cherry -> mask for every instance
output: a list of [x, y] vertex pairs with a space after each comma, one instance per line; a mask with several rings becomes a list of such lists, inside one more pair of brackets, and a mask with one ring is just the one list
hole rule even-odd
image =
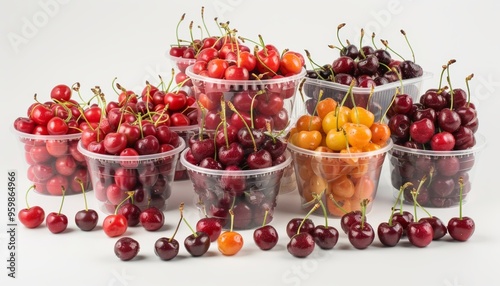
[[311, 254], [314, 250], [316, 243], [314, 238], [311, 232], [314, 228], [312, 225], [312, 229], [308, 231], [304, 231], [304, 226], [306, 222], [310, 227], [312, 222], [308, 217], [311, 214], [319, 208], [321, 204], [316, 203], [296, 227], [289, 227], [289, 224], [296, 225], [297, 221], [295, 220], [290, 221], [287, 225], [287, 235], [289, 229], [296, 229], [295, 233], [290, 237], [290, 240], [287, 245], [287, 249], [289, 253], [296, 257], [302, 258], [306, 257]]
[[142, 212], [139, 206], [131, 202], [126, 202], [128, 203], [124, 203], [120, 208], [119, 207], [118, 214], [122, 215], [126, 218], [128, 227], [129, 226], [135, 226], [139, 224], [140, 222], [140, 216]]
[[178, 254], [180, 247], [178, 241], [174, 238], [177, 233], [180, 225], [183, 219], [183, 215], [184, 203], [181, 203], [179, 207], [180, 214], [180, 218], [173, 234], [170, 238], [165, 237], [161, 237], [157, 239], [154, 246], [155, 254], [162, 260], [167, 261], [175, 258]]
[[328, 225], [328, 218], [327, 211], [320, 197], [319, 196], [316, 198], [319, 203], [322, 209], [325, 220], [325, 225], [316, 225], [312, 231], [311, 234], [313, 237], [316, 244], [322, 249], [330, 249], [334, 248], [338, 241], [339, 235], [338, 230], [334, 227]]
[[123, 261], [127, 261], [131, 260], [136, 257], [140, 250], [140, 246], [138, 242], [134, 239], [130, 237], [120, 237], [115, 243], [114, 248], [114, 252], [117, 257], [121, 260]]
[[75, 180], [77, 181], [81, 188], [82, 193], [84, 198], [85, 208], [86, 209], [78, 211], [75, 215], [75, 223], [81, 230], [85, 231], [89, 231], [93, 230], [96, 226], [98, 222], [98, 214], [95, 210], [91, 209], [88, 208], [84, 183], [83, 182], [80, 178], [76, 178]]
[[432, 225], [426, 220], [417, 220], [417, 208], [418, 204], [416, 198], [419, 191], [415, 190], [411, 191], [411, 192], [413, 198], [414, 204], [414, 221], [410, 222], [407, 228], [407, 235], [409, 242], [413, 245], [421, 248], [429, 245], [432, 241], [434, 237], [434, 231]]
[[127, 229], [128, 225], [126, 217], [123, 215], [118, 213], [118, 210], [121, 206], [126, 201], [133, 195], [131, 191], [126, 198], [115, 207], [115, 212], [105, 217], [104, 221], [102, 226], [103, 230], [108, 237], [116, 237], [121, 235], [125, 233]]
[[350, 227], [350, 226], [354, 224], [354, 223], [361, 222], [362, 214], [363, 213], [359, 210], [352, 210], [354, 211], [347, 212], [342, 215], [340, 219], [340, 222], [341, 228], [345, 234], [347, 234]]
[[226, 256], [231, 256], [236, 254], [243, 248], [244, 242], [242, 235], [240, 233], [233, 230], [234, 222], [234, 214], [232, 209], [229, 210], [231, 221], [229, 230], [225, 231], [218, 236], [217, 240], [217, 244], [219, 252]]
[[184, 241], [184, 245], [189, 254], [194, 257], [198, 257], [203, 255], [207, 252], [209, 248], [211, 243], [210, 236], [206, 233], [202, 231], [195, 231], [187, 221], [185, 217], [182, 217], [182, 219], [189, 228], [192, 233], [186, 237]]
[[72, 95], [72, 89], [68, 86], [64, 84], [59, 84], [55, 86], [51, 89], [50, 95], [51, 99], [52, 99], [57, 102], [66, 102], [70, 100]]
[[196, 227], [196, 232], [204, 232], [208, 234], [211, 242], [215, 242], [221, 233], [222, 231], [222, 226], [221, 222], [218, 218], [210, 217], [204, 217], [197, 221], [195, 228]]
[[[402, 185], [401, 185], [399, 189], [398, 196], [393, 207], [394, 212], [392, 213], [391, 218], [393, 223], [398, 223], [402, 226], [403, 231], [402, 235], [405, 236], [407, 231], [408, 226], [413, 220], [414, 222], [414, 217], [412, 213], [407, 211], [403, 210], [403, 195], [404, 191], [411, 187], [412, 183], [408, 182]], [[396, 209], [396, 207], [399, 202], [399, 209]]]
[[439, 151], [450, 151], [454, 149], [455, 143], [455, 137], [450, 133], [446, 131], [442, 131], [433, 135], [430, 141], [430, 145], [432, 150]]
[[50, 232], [57, 234], [62, 232], [67, 229], [68, 223], [68, 219], [66, 215], [62, 213], [62, 207], [64, 202], [65, 194], [65, 189], [63, 185], [62, 188], [62, 195], [61, 204], [58, 212], [52, 212], [47, 215], [46, 220], [46, 225]]
[[35, 188], [35, 185], [32, 185], [27, 191], [25, 197], [25, 199], [26, 207], [20, 210], [18, 214], [19, 221], [25, 226], [28, 228], [35, 228], [42, 224], [45, 219], [45, 213], [43, 209], [39, 206], [32, 206], [30, 207], [28, 203], [28, 195], [29, 191]]
[[447, 230], [450, 235], [454, 240], [462, 242], [467, 241], [473, 234], [475, 230], [475, 223], [473, 219], [469, 217], [462, 215], [463, 203], [463, 194], [464, 180], [461, 176], [458, 181], [459, 185], [459, 216], [451, 218], [448, 222], [447, 226]]
[[435, 133], [435, 127], [434, 122], [431, 121], [431, 119], [425, 118], [420, 119], [420, 120], [412, 122], [409, 129], [409, 132], [411, 139], [417, 143], [421, 144], [425, 144], [429, 142], [434, 135]]
[[[298, 232], [307, 232], [309, 233], [313, 230], [315, 226], [313, 221], [311, 219], [305, 218], [307, 219], [299, 218], [294, 218], [290, 219], [286, 226], [286, 232], [289, 238], [290, 238]], [[300, 227], [300, 231], [299, 231], [299, 227]]]
[[452, 133], [456, 131], [462, 124], [461, 123], [461, 119], [458, 113], [455, 111], [449, 108], [444, 108], [438, 112], [437, 121], [439, 127], [442, 131], [446, 131]]
[[279, 235], [275, 227], [267, 223], [267, 216], [270, 211], [266, 209], [262, 225], [254, 230], [253, 234], [253, 238], [256, 245], [262, 250], [269, 250], [275, 247], [279, 239]]
[[364, 249], [371, 245], [375, 237], [374, 231], [370, 224], [365, 220], [366, 214], [366, 207], [369, 202], [368, 198], [361, 201], [361, 211], [362, 213], [360, 222], [356, 222], [349, 227], [348, 234], [347, 232], [349, 241], [355, 248], [360, 249]]
[[141, 224], [146, 230], [151, 231], [155, 231], [161, 228], [164, 224], [164, 216], [163, 212], [156, 207], [154, 206], [149, 206], [149, 207], [142, 211], [139, 217], [139, 219]]

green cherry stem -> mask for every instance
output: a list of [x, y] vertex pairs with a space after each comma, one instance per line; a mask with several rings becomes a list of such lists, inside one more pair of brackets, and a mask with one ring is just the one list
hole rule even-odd
[[62, 212], [62, 208], [64, 203], [65, 197], [65, 195], [66, 191], [64, 186], [61, 186], [62, 196], [62, 198], [60, 206], [58, 213], [59, 216]]
[[80, 185], [82, 192], [84, 200], [85, 210], [88, 211], [88, 205], [86, 195], [85, 188], [83, 184], [83, 181], [79, 178], [75, 178], [75, 182], [76, 180], [79, 185]]
[[28, 194], [32, 189], [36, 189], [34, 188], [37, 186], [34, 185], [30, 186], [26, 192], [25, 197], [26, 208], [29, 209], [30, 209], [30, 207], [28, 201]]
[[308, 217], [315, 211], [319, 208], [320, 208], [320, 204], [318, 203], [316, 203], [306, 215], [303, 219], [298, 227], [297, 232], [298, 235], [300, 232], [300, 230]]

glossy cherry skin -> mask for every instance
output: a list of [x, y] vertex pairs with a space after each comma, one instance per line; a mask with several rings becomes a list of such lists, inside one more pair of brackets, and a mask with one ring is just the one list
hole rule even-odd
[[179, 249], [180, 247], [178, 242], [176, 239], [172, 238], [161, 237], [156, 241], [154, 246], [155, 254], [162, 260], [166, 261], [170, 260], [174, 258], [178, 255]]
[[289, 253], [296, 257], [302, 258], [307, 256], [311, 254], [314, 250], [315, 246], [315, 242], [313, 236], [308, 232], [300, 232], [300, 233], [293, 235], [287, 245], [287, 249]]
[[84, 231], [89, 231], [93, 230], [96, 226], [98, 222], [98, 218], [99, 218], [98, 214], [95, 210], [91, 209], [85, 209], [87, 210], [82, 210], [78, 211], [75, 215], [75, 223], [77, 227]]
[[114, 248], [114, 252], [117, 257], [121, 260], [123, 261], [127, 261], [131, 260], [136, 257], [138, 253], [140, 250], [140, 246], [138, 242], [134, 239], [129, 237], [122, 237], [115, 242]]
[[279, 235], [276, 229], [271, 225], [264, 225], [254, 230], [253, 234], [253, 238], [255, 243], [260, 249], [265, 250], [269, 250], [275, 247], [278, 242], [279, 238]]
[[197, 222], [196, 227], [196, 231], [199, 232], [203, 232], [208, 234], [210, 238], [210, 241], [213, 242], [217, 240], [222, 231], [222, 225], [220, 220], [216, 218], [206, 217], [202, 218]]
[[426, 221], [422, 221], [420, 222], [411, 222], [408, 226], [407, 231], [407, 235], [408, 239], [412, 245], [419, 247], [425, 247], [429, 245], [432, 241], [434, 236], [433, 229], [430, 223]]
[[362, 217], [362, 212], [358, 210], [356, 211], [352, 211], [345, 214], [341, 217], [340, 221], [341, 229], [345, 232], [343, 233], [347, 234], [349, 229], [351, 225], [357, 222], [360, 222]]
[[[294, 235], [298, 233], [298, 229], [303, 220], [303, 218], [293, 218], [287, 223], [286, 228], [286, 232], [289, 238], [293, 237]], [[307, 218], [302, 225], [300, 232], [306, 232], [311, 233], [315, 226], [313, 221], [312, 220]]]
[[203, 232], [197, 232], [195, 233], [190, 235], [186, 237], [184, 241], [184, 245], [187, 251], [194, 257], [198, 257], [204, 255], [208, 250], [210, 246], [210, 239], [209, 235]]
[[375, 234], [373, 229], [369, 223], [365, 222], [363, 224], [360, 222], [356, 222], [350, 226], [348, 233], [348, 238], [350, 242], [355, 248], [360, 249], [364, 249], [371, 245], [375, 238]]
[[466, 241], [472, 236], [475, 230], [475, 224], [474, 220], [469, 217], [465, 217], [458, 218], [460, 217], [455, 217], [449, 220], [447, 227], [448, 232], [453, 239], [457, 241], [462, 241], [460, 242]]
[[155, 231], [161, 228], [164, 224], [164, 215], [162, 211], [157, 208], [153, 206], [151, 206], [141, 212], [139, 219], [141, 224], [146, 230], [151, 231]]
[[419, 221], [425, 221], [429, 222], [433, 229], [433, 240], [438, 240], [445, 236], [447, 233], [447, 227], [438, 217], [432, 216], [433, 217], [428, 217], [420, 218]]
[[140, 221], [141, 210], [136, 204], [128, 203], [124, 203], [118, 210], [118, 214], [120, 214], [124, 216], [127, 220], [127, 225], [130, 226], [134, 226], [138, 225]]
[[46, 225], [49, 230], [50, 231], [55, 234], [63, 232], [67, 228], [68, 224], [68, 220], [66, 215], [60, 213], [52, 212], [47, 215], [46, 220]]
[[18, 216], [19, 221], [25, 226], [28, 228], [35, 228], [42, 224], [44, 222], [45, 218], [45, 213], [43, 209], [41, 207], [37, 206], [31, 206], [30, 208], [26, 208], [19, 211]]
[[392, 247], [398, 244], [403, 234], [403, 228], [400, 223], [394, 221], [391, 225], [387, 222], [383, 222], [381, 223], [380, 223], [377, 229], [377, 235], [381, 243], [385, 246]]
[[103, 222], [103, 230], [107, 236], [112, 237], [116, 237], [121, 235], [125, 233], [128, 227], [127, 220], [123, 215], [117, 214], [111, 214], [106, 217]]
[[338, 241], [339, 235], [339, 234], [338, 230], [334, 227], [332, 226], [318, 225], [317, 224], [311, 233], [313, 237], [316, 244], [322, 249], [330, 249], [334, 248]]

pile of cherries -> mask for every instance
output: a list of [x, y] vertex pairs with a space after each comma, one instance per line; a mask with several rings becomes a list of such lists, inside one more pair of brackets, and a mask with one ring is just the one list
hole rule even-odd
[[[310, 53], [306, 51], [308, 57], [313, 65], [313, 68], [307, 70], [306, 78], [307, 78], [349, 86], [355, 81], [354, 87], [370, 89], [386, 84], [419, 77], [423, 75], [423, 68], [415, 62], [415, 57], [412, 61], [401, 57], [401, 60], [391, 57], [390, 51], [400, 56], [389, 47], [387, 41], [381, 40], [384, 46], [383, 48], [377, 47], [374, 41], [375, 34], [372, 35], [372, 45], [361, 45], [365, 31], [361, 30], [361, 38], [359, 46], [348, 42], [347, 46], [341, 43], [339, 36], [339, 30], [346, 25], [343, 23], [337, 27], [337, 34], [341, 47], [329, 46], [340, 50], [340, 56], [334, 59], [332, 63], [322, 65], [318, 65], [312, 61]], [[327, 88], [311, 83], [306, 80], [304, 87], [305, 94], [309, 97], [307, 106], [313, 107], [320, 91], [323, 90], [323, 98], [330, 97], [340, 102], [346, 93], [344, 89]], [[363, 93], [355, 94], [356, 101], [356, 105], [367, 108], [370, 92]], [[352, 107], [352, 102], [346, 102], [348, 107]], [[407, 38], [405, 32], [401, 29], [401, 33]]]
[[[395, 144], [414, 149], [428, 150], [440, 152], [466, 150], [475, 146], [476, 142], [475, 134], [478, 129], [479, 123], [476, 107], [470, 100], [470, 94], [463, 89], [457, 88], [439, 87], [435, 89], [430, 89], [421, 95], [418, 102], [414, 102], [412, 97], [404, 93], [396, 95], [387, 115], [388, 125], [391, 131], [391, 136]], [[465, 153], [461, 155], [443, 156], [428, 156], [401, 151], [397, 149], [392, 152], [393, 159], [391, 163], [394, 168], [391, 175], [393, 186], [397, 189], [407, 182], [417, 183], [425, 175], [432, 177], [428, 184], [422, 189], [418, 197], [419, 203], [425, 206], [446, 207], [458, 204], [458, 177], [463, 177], [465, 182], [465, 195], [470, 191], [470, 183], [468, 173], [474, 164], [474, 153]], [[451, 59], [443, 68], [442, 78], [444, 71], [449, 71], [449, 66], [456, 61]], [[407, 202], [413, 201], [408, 189], [404, 196]], [[466, 78], [467, 87], [472, 75]]]
[[[189, 149], [185, 152], [186, 165], [201, 207], [209, 217], [215, 217], [221, 220], [223, 227], [229, 222], [229, 210], [234, 211], [234, 227], [238, 229], [247, 229], [262, 224], [262, 219], [267, 209], [269, 212], [268, 221], [272, 221], [272, 211], [276, 204], [276, 200], [280, 187], [280, 182], [285, 166], [276, 170], [253, 175], [246, 175], [244, 170], [261, 170], [282, 164], [287, 161], [286, 150], [286, 142], [260, 130], [245, 127], [237, 129], [229, 125], [214, 133], [202, 133], [194, 135], [188, 142]], [[207, 169], [207, 173], [194, 170], [191, 165]], [[219, 175], [210, 175], [212, 171], [221, 171]]]
[[[157, 89], [150, 98], [154, 88], [148, 84], [144, 89], [140, 100], [133, 91], [127, 90], [117, 83], [116, 85], [121, 91], [118, 96], [118, 101], [106, 101], [103, 92], [97, 87], [93, 90], [100, 102], [90, 106], [84, 115], [88, 126], [83, 129], [81, 139], [81, 148], [96, 155], [110, 155], [117, 159], [105, 160], [95, 160], [93, 155], [89, 157], [89, 168], [94, 179], [92, 182], [96, 197], [103, 204], [108, 212], [113, 212], [121, 201], [127, 197], [129, 191], [134, 191], [131, 201], [143, 210], [151, 205], [161, 210], [171, 194], [170, 183], [173, 179], [178, 154], [169, 153], [169, 156], [160, 156], [159, 154], [171, 151], [181, 146], [182, 140], [177, 133], [171, 130], [174, 114], [167, 112], [179, 98], [183, 98], [184, 103], [179, 104], [179, 108], [184, 107], [186, 99], [181, 91], [171, 94]], [[157, 155], [154, 160], [142, 160], [140, 156]], [[154, 103], [155, 98], [160, 98], [164, 92], [162, 100], [166, 104]]]
[[84, 156], [77, 149], [77, 145], [81, 132], [86, 123], [83, 116], [85, 112], [83, 107], [73, 97], [73, 91], [78, 91], [79, 83], [71, 87], [62, 83], [53, 87], [50, 93], [50, 101], [40, 102], [35, 94], [35, 102], [28, 107], [26, 116], [17, 117], [13, 123], [15, 130], [22, 133], [19, 137], [24, 147], [25, 159], [29, 166], [27, 172], [28, 179], [35, 185], [35, 189], [38, 193], [54, 195], [62, 195], [61, 187], [65, 188], [67, 194], [81, 193], [81, 188], [75, 179], [81, 179], [86, 187], [90, 184]]

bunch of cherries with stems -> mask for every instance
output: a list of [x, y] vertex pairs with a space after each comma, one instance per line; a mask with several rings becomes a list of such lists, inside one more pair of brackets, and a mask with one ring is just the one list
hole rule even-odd
[[77, 145], [81, 131], [85, 125], [84, 117], [88, 111], [88, 106], [77, 101], [74, 96], [74, 92], [78, 93], [79, 99], [83, 100], [79, 92], [80, 84], [76, 83], [71, 86], [60, 84], [53, 87], [50, 93], [50, 100], [43, 102], [39, 102], [37, 94], [33, 95], [35, 102], [28, 107], [26, 116], [21, 116], [15, 119], [13, 125], [14, 129], [20, 133], [21, 142], [24, 146], [25, 159], [28, 164], [27, 177], [35, 186], [35, 192], [53, 195], [61, 195], [61, 185], [66, 189], [66, 195], [80, 193], [81, 189], [75, 178], [83, 181], [86, 187], [90, 185], [90, 179], [87, 172], [85, 158], [77, 149]]
[[[62, 211], [66, 191], [62, 185], [61, 188], [62, 198], [59, 210], [58, 212], [51, 212], [46, 216], [43, 208], [39, 206], [30, 206], [28, 202], [28, 193], [36, 187], [33, 184], [26, 192], [25, 197], [26, 207], [19, 211], [18, 216], [19, 221], [26, 227], [31, 229], [38, 227], [45, 221], [47, 227], [53, 234], [64, 232], [68, 226], [68, 218]], [[75, 223], [78, 228], [83, 231], [90, 231], [94, 229], [98, 222], [99, 218], [98, 214], [95, 210], [88, 207], [84, 183], [78, 179], [77, 182], [81, 187], [81, 191], [83, 194], [85, 208], [76, 212], [74, 218]]]

